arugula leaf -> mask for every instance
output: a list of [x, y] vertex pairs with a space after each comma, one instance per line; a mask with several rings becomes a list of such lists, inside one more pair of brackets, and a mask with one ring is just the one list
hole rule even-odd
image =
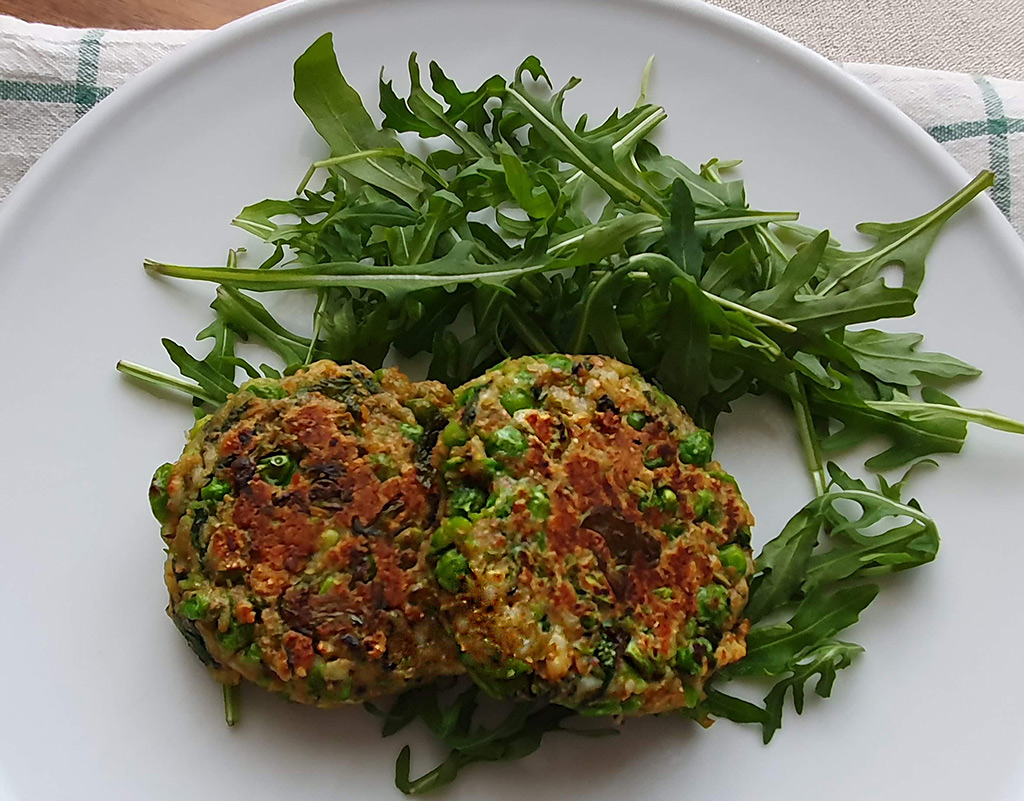
[[[295, 61], [295, 101], [330, 147], [332, 156], [336, 157], [369, 151], [402, 151], [401, 145], [395, 135], [377, 128], [366, 111], [358, 94], [348, 83], [340, 71], [334, 49], [332, 34], [326, 33], [315, 42]], [[392, 157], [376, 156], [336, 166], [341, 171], [393, 195], [411, 206], [416, 206], [425, 187], [420, 176]]]
[[766, 720], [763, 724], [763, 738], [766, 745], [782, 725], [783, 709], [787, 692], [792, 694], [794, 708], [798, 715], [803, 713], [805, 686], [815, 675], [819, 677], [815, 687], [815, 693], [822, 698], [830, 697], [838, 671], [850, 666], [854, 660], [864, 649], [858, 645], [836, 641], [830, 641], [807, 652], [797, 663], [790, 666], [790, 674], [775, 685], [765, 698]]
[[449, 702], [443, 702], [437, 689], [429, 687], [411, 691], [399, 696], [392, 710], [385, 715], [384, 731], [388, 737], [418, 717], [449, 750], [448, 756], [437, 766], [416, 779], [411, 778], [411, 748], [407, 745], [402, 749], [396, 762], [395, 786], [406, 795], [423, 794], [450, 784], [464, 767], [479, 762], [496, 762], [522, 759], [538, 749], [545, 734], [554, 731], [562, 731], [584, 736], [600, 736], [617, 733], [615, 729], [598, 729], [580, 730], [563, 727], [563, 722], [575, 714], [572, 710], [553, 705], [530, 703], [514, 703], [504, 718], [492, 727], [475, 724], [479, 688], [470, 685]]
[[685, 182], [680, 177], [673, 182], [671, 195], [670, 218], [665, 228], [666, 247], [670, 256], [683, 271], [695, 279], [700, 279], [703, 272], [703, 250], [695, 225], [696, 210], [691, 194]]
[[479, 264], [472, 258], [476, 248], [472, 242], [459, 242], [444, 257], [421, 264], [393, 266], [386, 270], [360, 263], [323, 263], [315, 266], [279, 269], [270, 271], [240, 268], [194, 267], [147, 262], [145, 267], [153, 274], [218, 283], [225, 286], [256, 291], [277, 291], [291, 289], [334, 287], [373, 289], [394, 300], [420, 289], [464, 283], [478, 283], [498, 284], [516, 278], [552, 268], [554, 262], [551, 258], [531, 259], [525, 256], [513, 261], [494, 264]]
[[[613, 148], [624, 126], [621, 122], [613, 127], [599, 128], [589, 133], [572, 129], [565, 120], [562, 113], [565, 93], [577, 85], [579, 79], [573, 79], [547, 101], [534, 97], [518, 79], [507, 89], [507, 102], [530, 122], [531, 128], [547, 145], [555, 155], [576, 167], [594, 181], [613, 198], [638, 205], [644, 210], [654, 214], [663, 214], [663, 204], [633, 169], [633, 175], [624, 165], [629, 163], [629, 148], [623, 148], [617, 153]], [[627, 115], [628, 120], [663, 118], [661, 110], [653, 106], [640, 106]]]
[[707, 299], [693, 280], [686, 276], [676, 278], [669, 284], [669, 297], [667, 313], [674, 323], [667, 331], [664, 340], [664, 352], [656, 373], [666, 391], [678, 399], [684, 407], [696, 412], [711, 386], [711, 321], [723, 318], [723, 312]]
[[207, 392], [198, 384], [182, 380], [147, 367], [123, 360], [118, 360], [116, 367], [118, 371], [150, 386], [172, 390], [186, 394], [198, 400], [206, 402], [212, 405], [218, 405], [219, 402], [213, 394]]
[[858, 387], [858, 382], [844, 375], [832, 373], [840, 382], [839, 389], [827, 390], [819, 386], [812, 386], [808, 396], [814, 414], [823, 414], [841, 423], [843, 427], [824, 438], [821, 443], [823, 451], [838, 451], [860, 443], [869, 436], [884, 434], [891, 444], [882, 452], [868, 459], [866, 466], [871, 470], [882, 471], [905, 465], [922, 457], [940, 453], [959, 453], [964, 443], [968, 431], [964, 412], [951, 412], [945, 407], [954, 405], [954, 400], [932, 388], [927, 388], [927, 398], [941, 399], [931, 414], [900, 414], [908, 410], [900, 407], [873, 408], [878, 399], [868, 394], [870, 387]]
[[729, 695], [713, 688], [708, 688], [705, 699], [695, 711], [699, 721], [703, 715], [710, 715], [717, 718], [725, 718], [738, 723], [750, 723], [765, 726], [770, 722], [769, 713], [763, 708], [753, 703]]
[[185, 377], [193, 379], [201, 388], [207, 397], [216, 403], [223, 403], [229, 395], [237, 391], [237, 387], [232, 380], [226, 377], [216, 368], [194, 357], [178, 344], [164, 337], [161, 342], [171, 359]]
[[796, 514], [786, 525], [780, 534], [765, 545], [756, 562], [761, 573], [753, 580], [750, 598], [744, 614], [755, 623], [777, 609], [787, 604], [793, 598], [804, 581], [811, 554], [817, 544], [822, 524], [819, 506], [823, 501], [816, 500]]
[[457, 86], [443, 71], [439, 64], [431, 60], [429, 71], [432, 87], [436, 93], [442, 97], [448, 105], [446, 116], [455, 123], [464, 122], [468, 128], [481, 136], [485, 135], [485, 129], [490, 121], [485, 105], [490, 99], [502, 97], [506, 86], [505, 80], [500, 75], [494, 75], [487, 79], [473, 92], [462, 92]]
[[628, 360], [629, 351], [622, 334], [615, 311], [615, 305], [628, 280], [628, 267], [621, 267], [617, 270], [607, 273], [590, 288], [582, 303], [575, 332], [567, 349], [573, 353], [586, 353], [588, 340], [592, 340], [599, 351], [623, 360]]
[[[939, 535], [935, 523], [914, 504], [904, 504], [899, 501], [897, 492], [887, 496], [871, 490], [862, 482], [848, 477], [837, 465], [831, 464], [828, 469], [833, 478], [845, 491], [837, 496], [858, 504], [862, 512], [860, 518], [852, 518], [839, 511], [835, 504], [822, 511], [828, 518], [830, 549], [812, 556], [806, 563], [805, 575], [801, 585], [803, 592], [812, 593], [821, 587], [852, 578], [880, 575], [919, 566], [934, 560], [939, 549]], [[866, 533], [874, 526], [886, 518], [894, 519], [905, 518], [908, 522], [881, 532]]]
[[233, 383], [239, 361], [235, 356], [235, 345], [237, 337], [234, 331], [226, 324], [224, 320], [219, 317], [196, 336], [197, 340], [214, 339], [213, 348], [204, 360], [208, 364], [217, 372]]
[[512, 195], [520, 206], [527, 214], [536, 219], [546, 219], [554, 213], [555, 203], [545, 186], [534, 180], [526, 166], [510, 147], [506, 145], [499, 148], [500, 160], [506, 183]]
[[1014, 433], [1024, 433], [1024, 424], [991, 411], [983, 409], [970, 409], [961, 407], [951, 398], [932, 387], [927, 387], [922, 390], [922, 400], [918, 401], [905, 394], [896, 392], [891, 400], [866, 400], [865, 405], [874, 410], [888, 413], [912, 422], [924, 423], [932, 421], [939, 422], [957, 421], [978, 423], [994, 429]]
[[553, 238], [547, 250], [547, 254], [558, 256], [566, 266], [573, 266], [596, 263], [621, 252], [628, 241], [661, 222], [657, 216], [644, 213], [622, 215], [583, 227], [567, 235]]
[[895, 223], [864, 222], [857, 226], [857, 230], [876, 239], [876, 245], [863, 251], [852, 253], [836, 250], [831, 251], [827, 260], [827, 269], [816, 291], [820, 294], [835, 293], [845, 288], [872, 282], [883, 268], [891, 264], [897, 264], [902, 268], [902, 286], [915, 293], [920, 289], [925, 273], [925, 260], [943, 224], [981, 192], [993, 185], [994, 177], [991, 172], [983, 172], [955, 195], [928, 213], [908, 221]]
[[874, 329], [848, 330], [843, 337], [843, 344], [850, 352], [858, 367], [886, 383], [915, 388], [921, 384], [921, 376], [950, 379], [980, 376], [981, 371], [947, 354], [919, 351], [918, 347], [925, 337], [914, 333], [889, 333]]
[[860, 613], [874, 600], [880, 589], [875, 585], [862, 585], [838, 590], [830, 595], [817, 591], [810, 594], [800, 603], [791, 619], [784, 623], [752, 628], [747, 639], [747, 653], [744, 659], [729, 666], [727, 670], [730, 676], [773, 676], [785, 671], [794, 659], [799, 659], [820, 642], [828, 639], [858, 621]]
[[744, 206], [742, 186], [741, 182], [719, 183], [708, 180], [681, 162], [669, 156], [661, 154], [654, 144], [645, 140], [637, 145], [635, 153], [638, 162], [652, 183], [663, 188], [669, 188], [675, 180], [682, 180], [686, 185], [696, 206], [713, 209], [735, 208]]
[[286, 365], [294, 365], [322, 358], [327, 358], [327, 354], [315, 347], [308, 338], [300, 337], [281, 326], [265, 307], [254, 299], [231, 287], [221, 285], [217, 291], [217, 296], [211, 306], [226, 324], [246, 338], [254, 338], [264, 344], [280, 356]]
[[489, 157], [492, 153], [486, 141], [472, 130], [464, 131], [457, 125], [458, 119], [450, 119], [439, 102], [435, 99], [422, 87], [416, 53], [410, 55], [408, 65], [411, 87], [410, 94], [406, 102], [410, 111], [433, 128], [447, 136], [466, 154], [475, 154], [480, 157]]
[[423, 138], [434, 138], [442, 135], [442, 130], [417, 116], [408, 106], [405, 100], [398, 96], [393, 87], [393, 81], [384, 81], [384, 68], [382, 67], [379, 78], [379, 108], [384, 114], [383, 127], [399, 132], [416, 133]]
[[[766, 545], [757, 559], [759, 574], [752, 583], [750, 600], [745, 613], [755, 623], [794, 600], [846, 579], [879, 575], [925, 564], [935, 558], [939, 545], [938, 531], [934, 521], [922, 512], [916, 502], [904, 503], [898, 498], [904, 481], [891, 486], [882, 482], [879, 490], [872, 490], [862, 481], [851, 477], [835, 464], [828, 464], [832, 490], [814, 499], [792, 518], [780, 534]], [[827, 533], [829, 549], [815, 553], [823, 530]], [[878, 532], [877, 525], [887, 520], [895, 522], [891, 528]], [[859, 515], [853, 516], [849, 510], [859, 508]]]

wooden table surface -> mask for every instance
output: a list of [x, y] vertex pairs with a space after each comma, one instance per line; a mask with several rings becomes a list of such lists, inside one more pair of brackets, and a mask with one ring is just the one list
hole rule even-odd
[[0, 13], [11, 15], [29, 21], [84, 28], [98, 27], [123, 29], [192, 28], [214, 28], [260, 8], [273, 4], [274, 0], [0, 0]]

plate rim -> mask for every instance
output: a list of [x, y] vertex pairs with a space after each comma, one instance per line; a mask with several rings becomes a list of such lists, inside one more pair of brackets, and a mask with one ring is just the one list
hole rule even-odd
[[[204, 70], [203, 61], [218, 54], [222, 48], [245, 47], [251, 38], [278, 24], [331, 11], [341, 16], [349, 10], [370, 5], [375, 0], [292, 0], [256, 12], [196, 39], [133, 78], [74, 125], [35, 163], [0, 208], [0, 243], [17, 230], [19, 221], [58, 180], [64, 166], [94, 146], [99, 138], [152, 93], [156, 95], [186, 78], [190, 70]], [[839, 102], [853, 103], [852, 113], [871, 115], [872, 121], [921, 154], [924, 165], [938, 177], [956, 184], [965, 182], [969, 174], [932, 138], [898, 108], [834, 64], [808, 48], [768, 28], [729, 11], [694, 0], [606, 0], [610, 4], [671, 13], [684, 20], [697, 20], [717, 27], [726, 34], [762, 45], [768, 54], [803, 71], [807, 78], [831, 87], [840, 95]], [[978, 234], [988, 236], [1001, 258], [995, 268], [1009, 267], [1024, 277], [1024, 243], [989, 197], [976, 205]], [[3, 769], [0, 765], [0, 799], [6, 799]]]
[[[89, 142], [146, 96], [201, 65], [202, 61], [224, 48], [243, 45], [248, 37], [265, 32], [278, 23], [335, 7], [342, 13], [348, 8], [380, 4], [383, 0], [287, 0], [281, 3], [264, 8], [209, 31], [127, 80], [57, 139], [30, 168], [0, 205], [0, 243], [21, 214], [60, 170], [63, 163], [83, 150], [88, 152]], [[751, 39], [782, 60], [788, 60], [812, 78], [832, 85], [839, 93], [859, 104], [858, 113], [868, 113], [919, 151], [945, 179], [963, 184], [972, 177], [937, 141], [895, 105], [866, 86], [835, 63], [802, 44], [762, 24], [702, 0], [609, 0], [610, 4], [640, 7], [688, 16], [720, 28], [731, 35]], [[998, 245], [1017, 261], [1016, 269], [1024, 277], [1024, 242], [987, 193], [976, 207], [990, 234], [999, 237]], [[442, 0], [419, 0], [423, 3]]]

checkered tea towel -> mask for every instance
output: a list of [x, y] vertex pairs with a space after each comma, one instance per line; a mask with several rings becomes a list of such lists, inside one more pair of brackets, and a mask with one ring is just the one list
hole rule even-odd
[[[200, 31], [131, 32], [104, 30], [74, 30], [23, 22], [0, 15], [0, 199], [6, 196], [31, 165], [64, 131], [128, 78], [176, 49], [204, 34]], [[845, 69], [876, 92], [888, 99], [924, 128], [972, 174], [987, 167], [997, 175], [992, 198], [1024, 238], [1024, 83], [967, 74], [865, 64], [846, 64]]]

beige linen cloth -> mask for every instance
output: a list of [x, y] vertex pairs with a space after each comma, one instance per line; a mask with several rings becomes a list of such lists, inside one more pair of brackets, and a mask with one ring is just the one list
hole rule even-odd
[[709, 0], [714, 4], [748, 17], [780, 32], [837, 62], [864, 62], [981, 74], [1024, 81], [1024, 0]]

